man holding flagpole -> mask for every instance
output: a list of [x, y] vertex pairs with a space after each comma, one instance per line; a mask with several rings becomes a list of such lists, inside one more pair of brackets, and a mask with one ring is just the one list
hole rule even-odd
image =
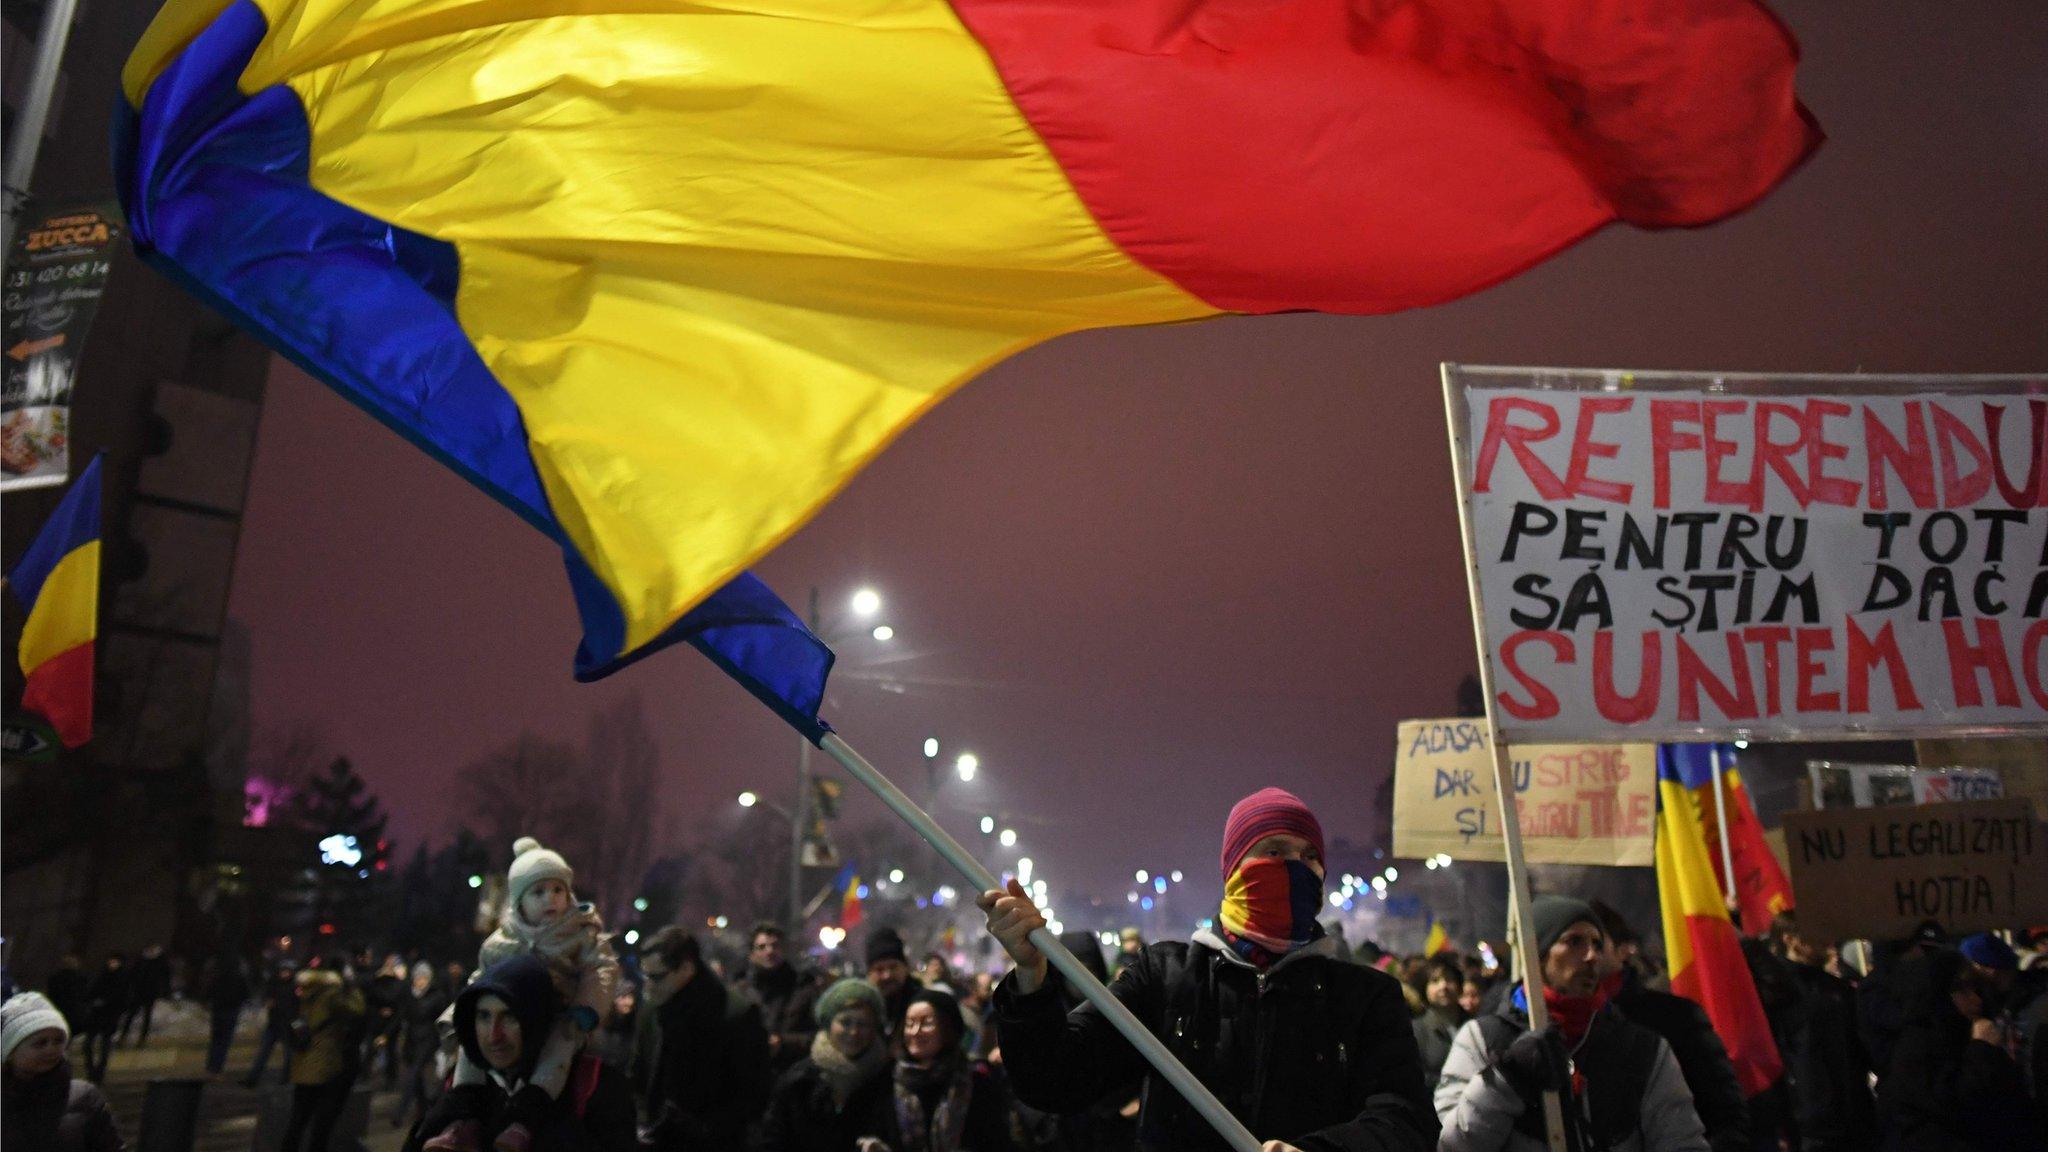
[[[1213, 930], [1198, 931], [1191, 942], [1153, 943], [1132, 958], [1111, 985], [1111, 992], [1264, 1142], [1265, 1152], [1422, 1152], [1435, 1146], [1437, 1131], [1405, 1002], [1394, 978], [1351, 962], [1314, 919], [1324, 900], [1323, 836], [1318, 820], [1298, 798], [1278, 788], [1266, 788], [1237, 803], [1225, 824], [1221, 857], [1226, 893]], [[989, 927], [1017, 965], [997, 988], [993, 1013], [1012, 1086], [1021, 1101], [1049, 1112], [1077, 1111], [1093, 1103], [1110, 1087], [1146, 1078], [1139, 1132], [1141, 1148], [1198, 1151], [1222, 1146], [1220, 1139], [1179, 1096], [1160, 1082], [1092, 1004], [1067, 1011], [1042, 956], [1027, 938], [1045, 920], [1017, 882], [981, 896]]]

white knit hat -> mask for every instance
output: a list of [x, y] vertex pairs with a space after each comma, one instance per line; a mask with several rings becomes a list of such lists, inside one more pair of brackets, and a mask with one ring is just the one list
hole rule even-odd
[[515, 911], [531, 886], [544, 879], [555, 879], [574, 890], [574, 871], [559, 853], [542, 847], [535, 838], [529, 836], [518, 839], [513, 846], [515, 857], [508, 874], [508, 889], [512, 907]]
[[70, 1029], [63, 1015], [44, 995], [32, 991], [20, 993], [0, 1005], [0, 1062], [10, 1059], [17, 1046], [32, 1036], [44, 1030], [55, 1029], [63, 1033], [68, 1044]]

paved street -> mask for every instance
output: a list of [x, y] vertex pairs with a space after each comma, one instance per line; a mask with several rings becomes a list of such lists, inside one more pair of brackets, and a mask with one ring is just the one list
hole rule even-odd
[[[157, 1009], [148, 1048], [116, 1048], [104, 1088], [129, 1148], [136, 1147], [149, 1082], [156, 1079], [205, 1079], [206, 1015], [199, 1005], [164, 1001]], [[254, 1144], [265, 1099], [273, 1096], [279, 1124], [288, 1108], [289, 1088], [275, 1086], [278, 1053], [274, 1053], [263, 1089], [245, 1089], [240, 1082], [254, 1058], [260, 1032], [261, 1012], [253, 1007], [245, 1012], [223, 1077], [205, 1084], [194, 1152], [272, 1152], [273, 1144]], [[371, 1125], [362, 1152], [398, 1152], [404, 1132], [390, 1126], [387, 1118], [397, 1094], [379, 1091], [373, 1096]], [[75, 1040], [71, 1053], [75, 1072], [83, 1072], [82, 1047]], [[331, 1152], [359, 1152], [337, 1139]]]

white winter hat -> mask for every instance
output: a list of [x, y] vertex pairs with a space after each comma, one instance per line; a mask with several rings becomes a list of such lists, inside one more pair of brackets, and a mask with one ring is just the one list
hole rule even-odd
[[10, 1059], [17, 1046], [39, 1032], [55, 1029], [63, 1033], [68, 1044], [70, 1029], [63, 1015], [43, 994], [23, 991], [0, 1005], [0, 1062]]
[[559, 853], [542, 847], [535, 838], [529, 836], [518, 839], [513, 846], [515, 857], [508, 874], [508, 886], [512, 907], [516, 910], [530, 887], [544, 879], [557, 879], [573, 890], [574, 882], [573, 870]]

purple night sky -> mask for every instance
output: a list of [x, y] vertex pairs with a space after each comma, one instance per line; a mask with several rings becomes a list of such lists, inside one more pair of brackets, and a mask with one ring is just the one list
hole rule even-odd
[[[1225, 809], [1243, 792], [1274, 782], [1304, 795], [1333, 836], [1363, 834], [1398, 719], [1447, 714], [1473, 657], [1437, 371], [1438, 362], [1779, 371], [2015, 371], [2048, 369], [2048, 8], [2033, 0], [1943, 6], [1806, 2], [1779, 6], [1804, 46], [1800, 89], [1831, 141], [1757, 210], [1705, 230], [1656, 234], [1613, 229], [1512, 282], [1450, 306], [1385, 318], [1285, 316], [1072, 336], [1003, 363], [910, 431], [816, 520], [756, 570], [793, 605], [816, 583], [832, 607], [865, 584], [882, 591], [897, 640], [844, 646], [842, 671], [891, 651], [920, 683], [899, 695], [840, 678], [825, 715], [858, 747], [921, 794], [923, 736], [980, 755], [980, 779], [949, 786], [940, 814], [960, 834], [983, 809], [1015, 812], [1024, 847], [1054, 884], [1114, 895], [1136, 867], [1179, 868], [1221, 890], [1210, 868]], [[253, 629], [255, 718], [261, 729], [313, 723], [381, 792], [403, 842], [448, 830], [456, 770], [524, 728], [580, 742], [592, 711], [638, 692], [662, 740], [669, 804], [685, 837], [737, 822], [741, 787], [788, 800], [798, 738], [693, 652], [674, 650], [593, 687], [569, 678], [578, 627], [555, 548], [504, 509], [281, 362], [272, 381], [230, 612]], [[862, 796], [848, 806], [852, 823], [882, 817]]]

